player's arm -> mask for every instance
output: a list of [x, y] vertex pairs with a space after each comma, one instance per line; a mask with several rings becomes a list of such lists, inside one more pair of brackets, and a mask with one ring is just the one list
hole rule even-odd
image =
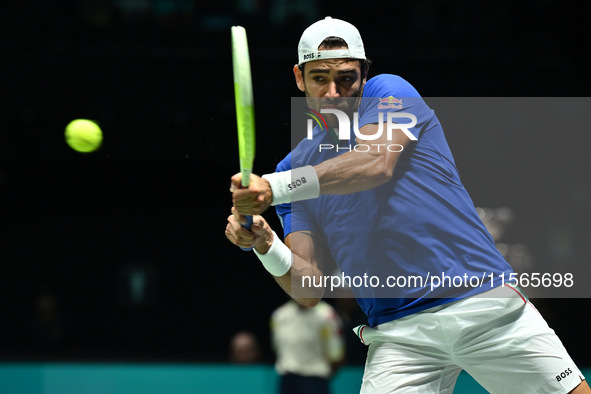
[[284, 275], [280, 277], [274, 277], [276, 281], [284, 290], [288, 294], [299, 303], [308, 306], [315, 306], [323, 296], [324, 288], [320, 287], [311, 286], [310, 283], [322, 283], [323, 273], [321, 269], [321, 257], [318, 252], [320, 249], [317, 245], [317, 241], [314, 234], [309, 231], [301, 231], [288, 234], [285, 239], [285, 243], [292, 253], [292, 265], [289, 271]]
[[[387, 139], [386, 133], [382, 133], [382, 137], [375, 140], [365, 140], [358, 137], [357, 144], [363, 146], [363, 149], [358, 151], [354, 150], [325, 161], [315, 166], [314, 169], [318, 177], [320, 194], [347, 194], [372, 189], [390, 180], [402, 151], [407, 147], [410, 141], [409, 137], [402, 132], [393, 132], [392, 139]], [[370, 124], [360, 127], [359, 134], [371, 136], [378, 132], [378, 124]], [[384, 131], [387, 125], [382, 124]]]
[[[357, 144], [364, 146], [363, 150], [351, 151], [325, 161], [313, 167], [309, 166], [294, 169], [290, 171], [270, 174], [260, 177], [252, 174], [249, 189], [239, 189], [241, 178], [239, 173], [231, 178], [234, 206], [243, 214], [259, 214], [263, 212], [271, 205], [317, 197], [321, 194], [348, 194], [375, 188], [391, 179], [401, 154], [411, 141], [409, 137], [401, 131], [397, 130], [393, 134], [391, 139], [387, 139], [386, 133], [382, 133], [382, 137], [374, 140], [365, 140], [358, 137]], [[367, 136], [376, 135], [378, 128], [378, 124], [369, 124], [360, 128], [359, 133]], [[384, 123], [382, 127], [387, 128]]]
[[250, 230], [243, 228], [240, 223], [241, 217], [233, 207], [233, 215], [228, 216], [228, 223], [226, 227], [226, 237], [235, 245], [245, 248], [253, 247], [265, 267], [273, 276], [275, 280], [286, 293], [299, 303], [308, 306], [315, 306], [322, 297], [324, 292], [324, 288], [307, 285], [309, 283], [320, 283], [323, 275], [320, 267], [317, 244], [314, 234], [306, 231], [290, 233], [283, 243], [262, 216], [254, 216], [252, 226]]

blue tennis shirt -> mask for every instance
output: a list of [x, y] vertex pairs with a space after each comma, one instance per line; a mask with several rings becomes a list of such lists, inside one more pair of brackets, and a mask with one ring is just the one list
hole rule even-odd
[[[411, 85], [399, 76], [384, 74], [371, 79], [366, 83], [358, 112], [359, 128], [366, 124], [377, 123], [381, 111], [385, 122], [388, 112], [412, 114], [416, 117], [416, 125], [408, 130], [417, 140], [409, 143], [398, 160], [392, 179], [374, 189], [345, 195], [323, 195], [316, 199], [275, 206], [286, 234], [299, 231], [312, 231], [323, 241], [344, 275], [359, 279], [351, 287], [371, 326], [403, 317], [436, 306], [483, 292], [502, 284], [502, 277], [506, 281], [513, 270], [498, 251], [491, 236], [477, 214], [473, 202], [462, 184], [452, 155], [437, 117]], [[277, 165], [278, 172], [307, 165], [315, 165], [348, 151], [347, 147], [340, 149], [319, 149], [335, 144], [335, 137], [317, 126], [312, 139], [305, 139]], [[350, 141], [341, 141], [341, 145], [351, 148], [355, 145], [354, 132]], [[396, 118], [395, 123], [406, 123], [412, 120]], [[356, 286], [362, 276], [366, 278], [364, 285]], [[368, 285], [367, 278], [374, 277], [372, 284]]]

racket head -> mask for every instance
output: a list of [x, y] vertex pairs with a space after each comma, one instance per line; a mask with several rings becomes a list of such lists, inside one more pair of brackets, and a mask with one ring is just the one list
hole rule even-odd
[[233, 70], [237, 125], [240, 168], [242, 175], [242, 187], [248, 187], [253, 165], [255, 154], [255, 138], [254, 105], [249, 52], [246, 31], [244, 27], [240, 26], [233, 26], [231, 29], [232, 43], [232, 52]]

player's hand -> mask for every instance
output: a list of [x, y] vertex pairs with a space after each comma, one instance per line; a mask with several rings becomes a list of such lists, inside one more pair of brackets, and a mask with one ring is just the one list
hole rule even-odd
[[227, 219], [227, 224], [225, 234], [229, 241], [235, 245], [244, 248], [249, 248], [254, 247], [259, 253], [263, 254], [267, 252], [271, 246], [273, 241], [273, 231], [262, 216], [253, 216], [253, 222], [250, 230], [241, 226], [247, 222], [243, 215], [240, 215], [236, 209], [232, 207], [232, 214]]
[[231, 186], [230, 190], [233, 195], [233, 206], [243, 215], [260, 215], [271, 205], [273, 196], [271, 188], [267, 180], [251, 173], [249, 188], [242, 188], [241, 183], [242, 176], [239, 172], [231, 178]]

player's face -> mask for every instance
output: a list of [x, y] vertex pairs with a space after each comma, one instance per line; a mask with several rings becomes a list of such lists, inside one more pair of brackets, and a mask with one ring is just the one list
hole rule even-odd
[[323, 108], [336, 108], [348, 113], [355, 111], [358, 104], [358, 100], [339, 100], [342, 98], [360, 98], [365, 81], [361, 74], [360, 64], [358, 60], [344, 59], [329, 59], [325, 60], [312, 61], [305, 64], [303, 73], [296, 65], [294, 71], [298, 88], [305, 93], [308, 100], [308, 105], [315, 110], [319, 110]]

